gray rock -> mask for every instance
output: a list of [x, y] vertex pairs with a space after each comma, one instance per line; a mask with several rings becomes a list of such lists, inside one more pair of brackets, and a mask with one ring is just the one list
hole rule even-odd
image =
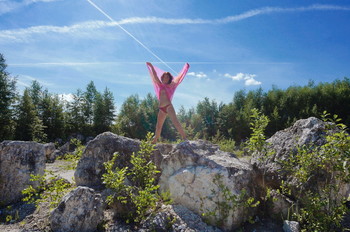
[[271, 197], [267, 202], [267, 214], [272, 218], [277, 221], [280, 221], [282, 217], [283, 218], [288, 218], [289, 215], [292, 214], [294, 208], [293, 207], [293, 201], [284, 195], [279, 193], [275, 190], [271, 190], [270, 193], [270, 197]]
[[102, 222], [103, 218], [103, 203], [100, 194], [96, 194], [94, 190], [90, 188], [80, 186], [69, 193], [64, 197], [56, 209], [53, 210], [50, 215], [50, 221], [51, 229], [55, 232], [71, 232], [76, 231], [87, 232], [91, 232], [96, 230], [98, 225]]
[[56, 151], [54, 143], [48, 143], [44, 145], [45, 149], [46, 162], [52, 162], [55, 161], [51, 159], [54, 157], [55, 150]]
[[228, 213], [227, 217], [223, 217], [220, 213], [217, 202], [227, 202], [222, 193], [223, 189], [219, 187], [219, 183], [215, 183], [214, 179], [219, 175], [224, 186], [233, 194], [237, 196], [246, 191], [247, 196], [254, 196], [254, 180], [255, 176], [250, 164], [242, 162], [231, 153], [220, 151], [217, 146], [205, 141], [187, 141], [177, 145], [163, 161], [161, 165], [162, 172], [159, 183], [161, 191], [169, 191], [175, 203], [185, 206], [194, 212], [198, 214], [215, 212], [215, 216], [209, 214], [207, 217], [211, 224], [216, 224], [220, 219], [222, 222], [220, 227], [225, 230], [231, 230], [237, 228], [250, 216], [254, 215], [254, 211], [240, 205], [233, 207]]
[[285, 220], [283, 226], [283, 228], [284, 232], [300, 232], [300, 227], [299, 223], [295, 221], [291, 221]]
[[55, 150], [47, 157], [47, 161], [48, 163], [52, 163], [59, 157], [64, 155], [64, 153], [60, 150], [57, 149]]
[[88, 143], [83, 153], [82, 157], [78, 163], [77, 168], [75, 174], [75, 180], [77, 185], [91, 187], [96, 189], [100, 189], [104, 188], [101, 178], [103, 173], [105, 173], [103, 163], [110, 160], [115, 152], [119, 152], [119, 157], [117, 161], [118, 167], [129, 166], [130, 158], [133, 152], [137, 152], [139, 148], [140, 142], [137, 140], [135, 140], [121, 136], [116, 135], [110, 132], [106, 132], [99, 135], [93, 140]]
[[275, 153], [265, 162], [261, 161], [259, 156], [254, 155], [251, 161], [253, 165], [257, 167], [259, 171], [265, 170], [265, 184], [274, 188], [278, 188], [281, 184], [281, 180], [285, 178], [280, 162], [286, 160], [290, 156], [297, 153], [297, 147], [309, 144], [309, 145], [318, 146], [325, 144], [325, 123], [321, 120], [314, 117], [309, 117], [311, 118], [298, 120], [294, 125], [286, 129], [277, 132], [271, 137], [266, 141], [271, 144], [270, 150], [271, 148]]
[[154, 231], [165, 232], [169, 231], [180, 232], [220, 232], [221, 230], [215, 227], [209, 225], [204, 222], [200, 216], [194, 213], [185, 207], [180, 205], [163, 205], [160, 211], [155, 215], [148, 218], [143, 225], [141, 231]]
[[31, 181], [30, 180], [30, 174], [39, 175], [44, 175], [46, 156], [51, 148], [51, 145], [45, 145], [34, 142], [20, 141], [3, 141], [0, 145], [0, 202], [5, 205], [21, 200], [22, 196], [21, 191], [31, 185], [35, 187], [39, 184]]

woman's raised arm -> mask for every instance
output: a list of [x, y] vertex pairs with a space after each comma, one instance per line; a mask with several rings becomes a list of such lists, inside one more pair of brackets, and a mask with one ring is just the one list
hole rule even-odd
[[157, 75], [155, 70], [154, 69], [153, 65], [149, 62], [146, 62], [147, 65], [149, 69], [152, 80], [156, 83], [161, 84], [161, 83]]
[[181, 83], [187, 72], [190, 66], [188, 63], [186, 63], [181, 71], [178, 76], [175, 77], [173, 82], [176, 84], [177, 84]]

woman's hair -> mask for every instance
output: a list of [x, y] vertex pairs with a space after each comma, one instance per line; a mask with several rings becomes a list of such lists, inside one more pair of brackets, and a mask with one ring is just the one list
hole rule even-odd
[[173, 78], [172, 74], [168, 72], [164, 72], [161, 77], [162, 83], [163, 81], [163, 77], [164, 79], [165, 75], [168, 75], [169, 79], [169, 82], [166, 84], [170, 84], [172, 82]]

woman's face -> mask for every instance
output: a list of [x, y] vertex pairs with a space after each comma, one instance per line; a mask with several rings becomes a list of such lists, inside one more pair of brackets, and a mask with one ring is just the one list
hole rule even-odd
[[162, 77], [162, 83], [165, 84], [170, 84], [169, 81], [170, 83], [170, 78], [169, 74], [165, 73], [164, 73]]

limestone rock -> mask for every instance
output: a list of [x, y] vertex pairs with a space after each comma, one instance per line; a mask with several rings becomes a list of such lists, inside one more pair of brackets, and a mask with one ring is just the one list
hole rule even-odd
[[100, 194], [96, 194], [94, 190], [90, 188], [80, 186], [69, 193], [64, 197], [56, 209], [51, 212], [50, 219], [51, 229], [55, 232], [69, 232], [78, 231], [85, 232], [96, 231], [98, 224], [102, 222], [103, 218], [103, 203]]
[[76, 171], [74, 175], [77, 186], [86, 186], [98, 189], [104, 188], [101, 179], [102, 175], [105, 171], [103, 163], [110, 160], [115, 152], [119, 152], [119, 157], [116, 164], [120, 167], [129, 166], [130, 157], [133, 152], [137, 152], [139, 148], [140, 142], [137, 140], [135, 140], [121, 136], [116, 135], [110, 132], [106, 132], [99, 135], [93, 140], [88, 143], [83, 153], [82, 157], [78, 163]]
[[51, 148], [51, 145], [44, 145], [36, 142], [18, 141], [3, 141], [0, 145], [0, 202], [5, 205], [21, 200], [22, 196], [21, 191], [30, 185], [37, 186], [37, 183], [30, 181], [30, 174], [39, 175], [43, 175], [44, 173], [46, 156]]
[[180, 232], [220, 232], [221, 230], [213, 226], [211, 226], [205, 223], [200, 216], [194, 213], [185, 207], [181, 205], [163, 205], [160, 211], [154, 216], [152, 216], [146, 220], [142, 227], [143, 231], [161, 231], [165, 232], [169, 231]]
[[283, 228], [284, 232], [300, 232], [300, 227], [299, 223], [295, 221], [291, 221], [285, 220], [283, 224]]
[[162, 172], [159, 183], [161, 191], [169, 191], [175, 203], [185, 206], [197, 214], [215, 212], [216, 216], [208, 216], [209, 222], [215, 223], [219, 220], [223, 221], [221, 227], [225, 230], [231, 230], [236, 228], [250, 216], [254, 213], [239, 205], [228, 212], [227, 217], [222, 218], [223, 216], [219, 214], [218, 205], [216, 202], [227, 202], [222, 193], [223, 189], [219, 185], [218, 180], [215, 184], [215, 179], [219, 177], [223, 185], [233, 194], [238, 196], [246, 191], [247, 196], [254, 196], [253, 181], [255, 177], [251, 165], [240, 161], [231, 153], [220, 151], [218, 147], [208, 142], [200, 141], [187, 141], [177, 145], [163, 161], [161, 165]]
[[281, 169], [280, 161], [286, 160], [291, 154], [297, 154], [297, 146], [307, 145], [320, 146], [326, 143], [325, 136], [325, 123], [321, 120], [314, 117], [309, 117], [311, 118], [298, 120], [294, 125], [286, 129], [277, 132], [271, 137], [266, 141], [271, 144], [271, 148], [275, 153], [268, 159], [266, 163], [261, 161], [258, 156], [254, 156], [251, 161], [254, 166], [261, 170], [265, 169], [265, 178], [266, 184], [274, 188], [278, 188], [280, 184], [280, 180], [284, 178], [284, 174]]
[[54, 143], [48, 143], [44, 145], [45, 149], [45, 152], [46, 162], [51, 162], [52, 160], [53, 155], [56, 149], [55, 150], [55, 146]]

